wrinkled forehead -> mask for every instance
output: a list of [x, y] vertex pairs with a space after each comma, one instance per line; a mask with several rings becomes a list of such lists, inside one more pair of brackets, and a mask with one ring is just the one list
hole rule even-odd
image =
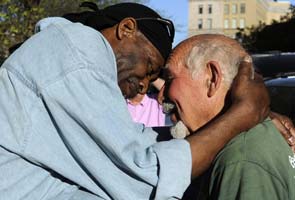
[[188, 69], [185, 65], [184, 62], [181, 62], [178, 60], [172, 62], [170, 59], [169, 62], [167, 62], [163, 70], [164, 77], [174, 77], [183, 76], [183, 75], [188, 73]]
[[173, 59], [169, 59], [166, 63], [164, 67], [164, 70], [162, 70], [166, 73], [173, 74], [171, 73], [176, 74], [180, 73], [183, 67], [180, 63]]
[[178, 73], [186, 68], [185, 64], [185, 60], [187, 55], [187, 50], [185, 47], [185, 45], [180, 45], [178, 46], [172, 50], [172, 52], [167, 60], [165, 67], [166, 70], [173, 72]]

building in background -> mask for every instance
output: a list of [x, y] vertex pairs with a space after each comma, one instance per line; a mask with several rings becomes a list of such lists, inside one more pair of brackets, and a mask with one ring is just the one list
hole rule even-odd
[[289, 11], [290, 5], [290, 1], [281, 1], [279, 2], [271, 0], [189, 0], [189, 12], [188, 35], [190, 36], [198, 34], [210, 33], [214, 33], [223, 34], [228, 36], [234, 38], [238, 28], [244, 28], [254, 26], [259, 24], [259, 22], [263, 22], [269, 24], [274, 20], [280, 20], [280, 17], [284, 15]]

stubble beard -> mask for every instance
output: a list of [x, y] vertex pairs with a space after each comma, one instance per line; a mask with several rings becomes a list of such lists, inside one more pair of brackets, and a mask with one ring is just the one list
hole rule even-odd
[[170, 128], [170, 131], [173, 138], [178, 139], [182, 139], [188, 136], [189, 134], [190, 136], [190, 132], [189, 130], [184, 123], [181, 120], [179, 121]]

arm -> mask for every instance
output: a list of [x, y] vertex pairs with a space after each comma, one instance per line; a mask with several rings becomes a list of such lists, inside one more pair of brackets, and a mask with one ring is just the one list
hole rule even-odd
[[194, 134], [188, 137], [187, 140], [190, 144], [192, 157], [192, 176], [193, 178], [199, 175], [209, 167], [216, 155], [223, 147], [227, 142], [239, 133], [247, 130], [263, 120], [268, 115], [269, 107], [268, 109], [269, 101], [268, 94], [262, 79], [256, 75], [254, 79], [251, 78], [252, 72], [251, 68], [252, 64], [251, 61], [246, 61], [241, 63], [240, 69], [237, 76], [234, 81], [231, 91], [232, 91], [232, 104], [227, 112], [210, 123], [203, 129], [197, 132], [199, 134]]
[[[107, 76], [101, 73], [97, 73], [92, 70], [86, 69], [80, 69], [70, 73], [64, 78], [46, 88], [43, 94], [44, 100], [58, 130], [68, 150], [81, 167], [97, 185], [98, 190], [101, 184], [106, 192], [112, 195], [111, 197], [115, 199], [149, 199], [151, 195], [155, 195], [155, 199], [169, 199], [175, 196], [180, 198], [183, 192], [190, 182], [190, 171], [191, 167], [189, 146], [187, 142], [183, 140], [175, 140], [156, 143], [151, 134], [142, 134], [142, 128], [133, 124], [130, 116], [127, 110], [126, 103], [116, 82]], [[70, 176], [69, 179], [82, 185], [88, 189], [86, 180], [81, 178], [72, 180]], [[76, 164], [63, 162], [62, 165], [68, 167]], [[69, 172], [58, 169], [56, 171], [63, 175]], [[176, 177], [181, 177], [180, 181], [174, 181]], [[43, 157], [42, 152], [37, 154]], [[44, 153], [44, 157], [49, 156]]]
[[156, 80], [152, 82], [152, 84], [159, 92], [163, 86], [165, 82], [162, 78], [157, 78]]
[[278, 178], [262, 168], [257, 164], [245, 161], [241, 161], [227, 166], [216, 166], [211, 175], [209, 187], [209, 196], [212, 200], [216, 199], [221, 200], [242, 200], [265, 199], [288, 199], [288, 193], [282, 183]]

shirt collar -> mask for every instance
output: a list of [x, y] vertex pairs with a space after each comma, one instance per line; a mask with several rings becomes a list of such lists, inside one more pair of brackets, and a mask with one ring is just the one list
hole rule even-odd
[[[147, 94], [145, 94], [141, 102], [138, 104], [137, 105], [145, 106], [148, 102], [148, 98]], [[129, 99], [126, 99], [127, 104], [135, 106]]]

